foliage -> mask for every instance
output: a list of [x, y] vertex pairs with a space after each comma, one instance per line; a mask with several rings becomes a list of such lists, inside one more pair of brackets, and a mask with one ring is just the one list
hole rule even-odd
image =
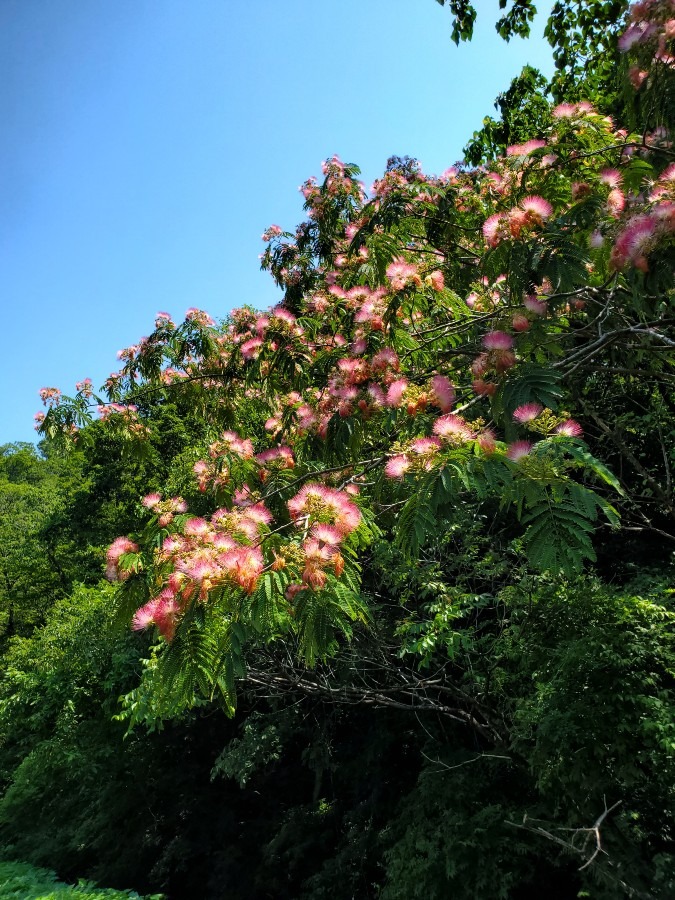
[[42, 621], [50, 603], [67, 592], [81, 558], [77, 540], [59, 541], [56, 535], [56, 525], [65, 508], [81, 486], [81, 461], [76, 454], [64, 459], [40, 456], [31, 445], [6, 445], [0, 449], [0, 609], [0, 642], [14, 634], [26, 635]]
[[[501, 122], [487, 123], [464, 164], [430, 176], [413, 159], [393, 157], [367, 196], [356, 166], [333, 157], [303, 188], [307, 217], [294, 231], [267, 228], [263, 264], [284, 292], [284, 301], [264, 314], [245, 306], [218, 323], [196, 308], [180, 323], [159, 312], [152, 335], [122, 352], [122, 366], [96, 394], [86, 378], [71, 398], [44, 387], [44, 458], [21, 447], [5, 452], [0, 487], [6, 506], [10, 617], [0, 680], [0, 838], [7, 856], [143, 891], [168, 890], [175, 898], [482, 897], [579, 896], [667, 899], [675, 872], [672, 551], [675, 538], [672, 334], [675, 177], [668, 123], [673, 35], [665, 3], [634, 5], [621, 39], [623, 4], [557, 3], [549, 27], [562, 67], [554, 87], [529, 68], [499, 100]], [[505, 37], [527, 31], [533, 5], [501, 2]], [[457, 39], [470, 36], [475, 8], [451, 2]], [[623, 99], [610, 83], [625, 52], [632, 86]], [[99, 582], [103, 560], [110, 585]]]
[[[101, 889], [88, 882], [81, 882], [76, 886], [68, 886], [57, 881], [53, 873], [44, 869], [39, 869], [25, 864], [0, 862], [0, 895], [7, 900], [63, 900], [111, 900], [119, 900], [123, 898], [143, 900], [137, 892]], [[154, 895], [152, 899], [148, 896], [147, 900], [160, 900], [160, 895]]]
[[[626, 490], [591, 446], [581, 441], [582, 427], [568, 412], [603, 423], [605, 398], [595, 395], [589, 408], [587, 385], [610, 369], [629, 373], [646, 365], [656, 380], [670, 384], [667, 363], [672, 305], [673, 170], [667, 148], [619, 128], [587, 102], [565, 102], [546, 112], [539, 138], [511, 147], [487, 169], [453, 168], [439, 177], [425, 175], [414, 161], [393, 159], [369, 200], [356, 178], [359, 170], [334, 158], [325, 162], [323, 185], [311, 179], [303, 186], [308, 216], [293, 236], [272, 225], [263, 264], [286, 291], [285, 303], [262, 315], [244, 307], [219, 326], [195, 308], [178, 327], [162, 312], [150, 337], [122, 353], [126, 366], [107, 381], [102, 427], [150, 460], [162, 426], [160, 411], [175, 396], [199, 415], [200, 436], [190, 453], [179, 454], [168, 486], [181, 485], [188, 498], [153, 489], [143, 500], [148, 521], [129, 536], [117, 538], [108, 551], [108, 577], [120, 581], [120, 607], [138, 629], [155, 625], [166, 642], [146, 668], [144, 686], [128, 705], [133, 722], [147, 705], [140, 697], [162, 696], [168, 715], [219, 695], [230, 714], [236, 706], [236, 681], [246, 677], [247, 659], [271, 642], [285, 641], [306, 666], [324, 662], [373, 619], [360, 559], [378, 540], [392, 541], [412, 566], [457, 523], [458, 504], [497, 507], [493, 539], [511, 548], [531, 570], [573, 575], [597, 556], [592, 537], [602, 523], [616, 529], [621, 514], [643, 516], [641, 527], [670, 536]], [[76, 426], [86, 423], [92, 390], [88, 384], [71, 400], [48, 388], [43, 433], [78, 439]], [[655, 80], [665, 65], [658, 49], [652, 60]], [[655, 33], [662, 27], [658, 3], [653, 10]]]

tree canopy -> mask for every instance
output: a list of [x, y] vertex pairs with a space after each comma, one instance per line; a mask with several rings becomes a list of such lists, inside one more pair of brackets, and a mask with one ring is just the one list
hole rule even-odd
[[[675, 157], [672, 147], [675, 18], [671, 2], [646, 2], [624, 3], [556, 3], [548, 27], [560, 73], [550, 85], [530, 69], [498, 100], [501, 118], [475, 135], [464, 162], [432, 175], [409, 157], [395, 157], [368, 191], [356, 165], [332, 156], [302, 187], [307, 218], [295, 228], [267, 227], [262, 264], [285, 294], [273, 310], [236, 309], [220, 322], [194, 307], [180, 323], [160, 311], [151, 334], [121, 352], [122, 365], [97, 393], [85, 378], [71, 397], [46, 386], [38, 426], [50, 451], [46, 462], [17, 447], [3, 458], [21, 498], [63, 450], [71, 450], [87, 490], [61, 492], [57, 530], [51, 505], [24, 531], [58, 542], [46, 559], [71, 559], [65, 587], [46, 564], [50, 614], [9, 641], [0, 693], [1, 840], [30, 863], [55, 866], [54, 855], [124, 887], [123, 872], [133, 871], [141, 891], [171, 885], [177, 895], [231, 896], [530, 897], [555, 881], [562, 896], [667, 898], [675, 885], [675, 735], [672, 556], [675, 539], [674, 313]], [[502, 36], [528, 33], [532, 3], [500, 0]], [[143, 813], [121, 864], [107, 848], [108, 837], [136, 806]], [[213, 882], [180, 872], [175, 856], [196, 860], [205, 847], [217, 862]], [[455, 41], [471, 37], [476, 8], [450, 0]], [[193, 817], [213, 778], [215, 836], [205, 836]], [[95, 568], [105, 551], [108, 585], [98, 585]], [[191, 764], [178, 772], [170, 760], [178, 747]], [[117, 789], [131, 776], [144, 785], [136, 794]], [[58, 838], [51, 830], [66, 809], [69, 824]], [[224, 837], [234, 847], [230, 858], [215, 847]], [[124, 754], [109, 760], [128, 728]]]

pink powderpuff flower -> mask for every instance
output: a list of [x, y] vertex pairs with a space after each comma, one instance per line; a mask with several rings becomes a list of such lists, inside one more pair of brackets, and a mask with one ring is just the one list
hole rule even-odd
[[418, 285], [421, 280], [419, 277], [417, 267], [413, 264], [407, 263], [403, 258], [397, 258], [386, 268], [386, 276], [390, 281], [392, 289], [396, 291], [403, 289], [407, 283], [412, 282]]
[[552, 110], [552, 114], [554, 118], [562, 119], [563, 118], [573, 118], [577, 113], [577, 108], [576, 104], [566, 103], [561, 103]]
[[395, 351], [389, 348], [383, 348], [374, 355], [372, 359], [371, 364], [373, 371], [383, 371], [391, 367], [394, 371], [398, 371], [400, 365], [399, 358]]
[[612, 188], [620, 188], [622, 181], [622, 175], [619, 170], [610, 168], [611, 169], [605, 169], [600, 172], [599, 177], [600, 182], [607, 185]]
[[76, 391], [81, 392], [87, 397], [91, 396], [92, 392], [92, 379], [87, 377], [82, 381], [75, 383]]
[[618, 188], [613, 188], [609, 193], [607, 201], [607, 205], [608, 213], [614, 218], [619, 218], [625, 207], [625, 194]]
[[430, 281], [433, 289], [438, 292], [442, 291], [444, 288], [444, 278], [443, 273], [439, 270], [434, 270], [429, 276]]
[[221, 532], [217, 532], [210, 537], [210, 542], [217, 551], [228, 551], [237, 547], [237, 543], [231, 535]]
[[263, 451], [254, 457], [262, 464], [275, 463], [275, 468], [291, 469], [295, 467], [295, 462], [292, 450], [286, 446], [280, 446]]
[[379, 384], [372, 383], [368, 386], [367, 391], [371, 406], [377, 408], [382, 407], [386, 405], [386, 395], [383, 389]]
[[274, 237], [278, 236], [282, 234], [282, 230], [280, 226], [273, 224], [266, 229], [266, 231], [262, 234], [261, 238], [264, 242], [268, 242]]
[[156, 599], [156, 604], [153, 615], [154, 622], [162, 636], [169, 642], [172, 640], [175, 634], [177, 617], [180, 611], [174, 597], [164, 591]]
[[534, 402], [521, 405], [514, 410], [513, 414], [513, 418], [517, 423], [524, 424], [534, 421], [543, 410], [543, 406], [541, 404]]
[[569, 419], [558, 425], [555, 429], [555, 434], [571, 437], [580, 437], [583, 433], [583, 429], [575, 420]]
[[227, 552], [223, 556], [222, 564], [224, 568], [237, 584], [249, 594], [254, 592], [258, 579], [264, 568], [264, 561], [259, 547], [241, 547]]
[[162, 544], [162, 554], [167, 558], [184, 550], [187, 543], [181, 535], [171, 535], [165, 538]]
[[523, 304], [527, 310], [537, 315], [543, 316], [548, 312], [548, 306], [546, 301], [540, 299], [533, 295], [527, 295], [523, 301]]
[[158, 599], [155, 598], [138, 609], [134, 615], [132, 621], [132, 629], [137, 631], [145, 629], [155, 623], [155, 616], [159, 603]]
[[513, 346], [513, 339], [508, 333], [496, 330], [485, 334], [481, 342], [486, 350], [510, 350]]
[[431, 384], [433, 392], [435, 404], [440, 408], [443, 413], [449, 412], [452, 408], [454, 404], [456, 396], [454, 387], [447, 377], [440, 375], [436, 375], [431, 380]]
[[640, 67], [636, 65], [629, 67], [628, 76], [629, 80], [634, 90], [638, 91], [647, 78], [649, 73], [645, 70], [640, 69]]
[[329, 563], [336, 549], [329, 544], [323, 543], [314, 538], [310, 537], [303, 542], [302, 546], [305, 556], [305, 561], [311, 565], [317, 567], [322, 567]]
[[668, 184], [671, 186], [675, 187], [675, 163], [671, 163], [670, 165], [666, 167], [659, 177], [658, 182]]
[[271, 523], [274, 518], [263, 502], [259, 502], [246, 508], [244, 515], [245, 517], [259, 526], [262, 525], [267, 525]]
[[494, 434], [491, 430], [487, 429], [478, 434], [477, 441], [480, 448], [485, 454], [490, 455], [494, 453], [496, 449], [496, 439]]
[[532, 222], [532, 214], [520, 208], [515, 208], [510, 210], [507, 216], [509, 231], [512, 238], [519, 239], [523, 229]]
[[621, 52], [626, 52], [636, 44], [646, 42], [654, 33], [656, 29], [655, 24], [644, 21], [633, 22], [619, 38], [617, 43], [618, 47]]
[[512, 326], [515, 332], [524, 332], [529, 330], [530, 326], [530, 322], [528, 318], [524, 315], [520, 313], [515, 313], [512, 319]]
[[503, 214], [495, 213], [484, 222], [482, 229], [484, 237], [489, 247], [494, 248], [506, 237], [506, 233], [505, 228], [506, 220]]
[[386, 397], [386, 404], [391, 407], [398, 408], [402, 405], [403, 398], [408, 386], [408, 381], [404, 378], [396, 380], [389, 386]]
[[139, 546], [127, 537], [122, 536], [115, 539], [108, 549], [106, 556], [109, 563], [117, 564], [121, 556], [126, 553], [135, 553], [139, 552]]
[[395, 455], [397, 456], [390, 457], [385, 466], [385, 475], [390, 478], [398, 479], [403, 477], [410, 467], [411, 463], [405, 455]]
[[301, 405], [296, 409], [297, 425], [302, 430], [308, 430], [316, 423], [317, 419], [315, 412], [307, 403]]
[[246, 361], [256, 359], [259, 355], [264, 342], [261, 338], [255, 337], [243, 342], [240, 348], [242, 356]]
[[525, 441], [516, 441], [509, 445], [506, 455], [512, 461], [517, 462], [529, 454], [532, 449], [533, 445], [531, 442]]
[[543, 221], [549, 218], [553, 212], [553, 207], [549, 202], [539, 195], [531, 195], [524, 198], [520, 204], [521, 209], [528, 213], [533, 220], [538, 221]]
[[286, 503], [292, 520], [296, 522], [308, 516], [316, 520], [325, 517], [332, 518], [336, 528], [346, 535], [359, 526], [361, 519], [361, 513], [357, 506], [349, 500], [346, 494], [322, 484], [315, 482], [309, 482], [303, 486], [297, 494]]
[[512, 145], [506, 148], [506, 153], [508, 157], [526, 156], [538, 149], [544, 148], [546, 145], [546, 141], [539, 139], [533, 139], [521, 144]]
[[494, 396], [497, 390], [498, 386], [496, 383], [491, 382], [487, 382], [482, 379], [475, 379], [472, 383], [472, 387], [475, 393], [481, 396]]
[[463, 418], [454, 414], [448, 414], [437, 419], [433, 426], [433, 432], [440, 438], [454, 443], [458, 442], [462, 443], [473, 439], [474, 435], [471, 429]]
[[160, 503], [162, 499], [161, 494], [155, 492], [149, 494], [144, 497], [141, 502], [143, 506], [149, 509], [153, 509]]
[[187, 520], [184, 525], [184, 534], [188, 536], [203, 536], [207, 534], [211, 531], [211, 526], [204, 518], [195, 517]]
[[322, 543], [332, 547], [337, 547], [344, 539], [345, 535], [333, 526], [322, 523], [315, 523], [312, 528], [310, 533], [313, 538]]
[[410, 446], [411, 451], [419, 455], [435, 454], [441, 449], [441, 443], [438, 438], [428, 437], [420, 437], [413, 440]]
[[270, 314], [270, 318], [274, 318], [293, 326], [297, 321], [296, 316], [282, 305], [278, 305], [271, 310]]
[[45, 406], [49, 405], [50, 406], [59, 404], [61, 396], [61, 392], [58, 388], [50, 387], [44, 387], [39, 390], [39, 395]]
[[242, 439], [233, 431], [228, 430], [223, 432], [221, 440], [225, 447], [226, 452], [235, 453], [245, 459], [250, 459], [254, 456], [253, 445], [250, 439]]
[[635, 216], [617, 237], [611, 253], [610, 262], [614, 269], [620, 269], [630, 263], [643, 271], [647, 271], [647, 261], [645, 256], [651, 245], [657, 225], [656, 220], [649, 215]]
[[213, 319], [204, 311], [197, 308], [191, 307], [186, 312], [185, 317], [186, 321], [191, 321], [202, 326], [213, 326], [215, 323]]

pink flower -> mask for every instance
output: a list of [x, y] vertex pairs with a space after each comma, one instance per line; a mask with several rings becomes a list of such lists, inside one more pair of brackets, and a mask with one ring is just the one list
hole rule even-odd
[[208, 533], [211, 529], [211, 525], [202, 518], [195, 517], [187, 520], [184, 526], [184, 534], [190, 536], [202, 536]]
[[394, 291], [402, 290], [408, 283], [414, 283], [418, 285], [421, 283], [416, 265], [408, 263], [402, 258], [397, 258], [386, 268], [386, 276], [390, 280], [391, 286]]
[[419, 455], [437, 454], [441, 446], [441, 442], [437, 438], [427, 437], [422, 437], [414, 439], [410, 446], [411, 451]]
[[437, 419], [433, 427], [433, 432], [441, 438], [451, 442], [465, 442], [474, 438], [474, 434], [466, 422], [462, 417], [452, 414], [448, 414]]
[[254, 337], [241, 344], [241, 351], [242, 357], [247, 361], [255, 359], [259, 356], [264, 341], [258, 337]]
[[388, 406], [398, 408], [401, 406], [405, 392], [408, 386], [408, 382], [404, 377], [393, 382], [389, 387], [386, 397], [386, 402]]
[[510, 444], [506, 454], [507, 458], [511, 459], [512, 461], [517, 462], [524, 457], [529, 454], [533, 446], [533, 444], [527, 441], [517, 441]]
[[532, 218], [537, 221], [541, 221], [545, 220], [551, 216], [553, 212], [553, 208], [549, 202], [540, 196], [536, 195], [531, 195], [526, 197], [521, 201], [520, 206], [525, 212], [529, 213]]
[[286, 469], [294, 468], [295, 464], [293, 453], [289, 447], [285, 446], [280, 446], [263, 451], [254, 457], [262, 464], [266, 465], [270, 463], [275, 463], [274, 467]]
[[316, 540], [330, 546], [338, 546], [344, 539], [345, 535], [335, 527], [327, 524], [319, 523], [315, 523], [312, 527], [311, 534]]
[[107, 561], [113, 563], [117, 563], [122, 554], [134, 552], [135, 553], [139, 551], [138, 545], [125, 536], [122, 536], [115, 539], [115, 540], [110, 546], [107, 551]]
[[439, 292], [444, 289], [444, 278], [443, 273], [439, 270], [435, 270], [430, 274], [429, 278], [432, 286], [434, 290]]
[[484, 222], [482, 230], [485, 239], [489, 247], [493, 248], [497, 246], [506, 235], [504, 228], [506, 221], [503, 215], [499, 213], [495, 213]]
[[616, 169], [605, 169], [600, 172], [599, 178], [600, 182], [609, 186], [612, 188], [619, 188], [622, 182], [622, 174]]
[[530, 322], [528, 318], [524, 315], [520, 313], [515, 313], [512, 319], [512, 326], [515, 332], [524, 332], [530, 329]]
[[613, 188], [608, 195], [607, 204], [607, 208], [610, 215], [615, 218], [619, 218], [625, 207], [625, 194], [618, 188]]
[[573, 118], [577, 113], [577, 107], [575, 104], [565, 103], [561, 103], [552, 110], [552, 114], [554, 118]]
[[446, 413], [450, 411], [455, 401], [455, 392], [454, 387], [447, 377], [440, 375], [436, 375], [431, 380], [435, 403], [440, 408], [442, 412]]
[[204, 311], [193, 307], [187, 310], [185, 316], [186, 321], [190, 321], [202, 326], [213, 326], [215, 323], [213, 319]]
[[513, 417], [515, 421], [521, 424], [525, 424], [535, 420], [543, 410], [543, 406], [533, 401], [532, 403], [524, 404], [516, 408], [513, 414]]
[[398, 455], [390, 458], [387, 462], [385, 468], [385, 475], [390, 478], [402, 478], [410, 467], [411, 463], [405, 455]]
[[373, 371], [383, 371], [391, 367], [394, 371], [398, 371], [400, 365], [398, 356], [394, 350], [389, 348], [383, 348], [376, 353], [373, 357], [371, 363]]
[[351, 533], [361, 522], [361, 513], [357, 506], [342, 492], [316, 482], [309, 482], [303, 486], [295, 496], [288, 501], [287, 505], [292, 521], [297, 522], [308, 517], [314, 522], [329, 519], [333, 520], [332, 524], [345, 535]]
[[510, 350], [513, 346], [513, 338], [505, 332], [495, 330], [486, 334], [481, 341], [486, 350]]
[[487, 429], [478, 435], [477, 442], [482, 451], [488, 455], [490, 455], [496, 451], [496, 440], [494, 434], [491, 430]]
[[152, 509], [160, 503], [162, 498], [160, 493], [151, 493], [142, 498], [142, 505], [149, 509]]
[[527, 310], [537, 315], [546, 315], [548, 308], [546, 301], [538, 299], [535, 295], [529, 295], [524, 298], [523, 304]]
[[521, 144], [512, 145], [506, 148], [507, 156], [527, 156], [536, 150], [546, 146], [546, 141], [538, 139], [534, 139]]
[[155, 620], [155, 615], [158, 605], [158, 599], [153, 599], [137, 610], [132, 619], [132, 630], [143, 630], [153, 624]]
[[569, 419], [558, 425], [555, 429], [555, 433], [558, 434], [571, 437], [580, 437], [583, 433], [583, 429], [575, 420]]

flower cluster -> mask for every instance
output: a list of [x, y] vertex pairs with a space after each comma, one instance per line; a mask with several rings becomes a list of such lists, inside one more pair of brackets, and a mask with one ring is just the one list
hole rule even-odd
[[[369, 522], [397, 506], [413, 483], [423, 483], [450, 465], [460, 471], [504, 468], [508, 478], [527, 478], [549, 458], [573, 458], [583, 427], [566, 413], [545, 407], [557, 373], [607, 370], [630, 318], [630, 297], [644, 290], [642, 273], [663, 269], [663, 252], [675, 235], [675, 170], [638, 135], [630, 135], [584, 101], [554, 106], [546, 132], [508, 148], [503, 156], [476, 170], [458, 164], [436, 178], [412, 160], [392, 160], [367, 199], [355, 168], [334, 156], [323, 164], [323, 182], [310, 177], [302, 186], [308, 218], [293, 233], [274, 224], [264, 232], [263, 263], [284, 293], [283, 301], [269, 310], [237, 309], [219, 326], [205, 312], [193, 308], [176, 328], [167, 314], [158, 313], [155, 333], [123, 351], [124, 368], [105, 383], [110, 402], [99, 410], [102, 418], [133, 433], [142, 426], [134, 400], [148, 384], [160, 402], [173, 391], [184, 409], [199, 410], [210, 436], [220, 434], [194, 463], [201, 512], [219, 506], [209, 514], [189, 516], [183, 500], [150, 493], [143, 501], [161, 533], [153, 565], [158, 589], [136, 615], [135, 628], [154, 624], [169, 640], [190, 603], [205, 603], [222, 588], [232, 597], [256, 591], [263, 573], [273, 572], [290, 602], [304, 591], [321, 592], [349, 574], [349, 557]], [[662, 68], [671, 30], [664, 2], [635, 5], [625, 47], [660, 48]], [[66, 420], [58, 389], [42, 390], [49, 410], [39, 427]], [[114, 543], [109, 560], [114, 578], [129, 577], [124, 557], [133, 543]], [[653, 340], [636, 328], [630, 332], [633, 342]], [[616, 340], [598, 340], [598, 321], [604, 334], [616, 333]], [[364, 472], [359, 499], [355, 501], [356, 479]], [[242, 433], [221, 430], [234, 421]], [[663, 148], [670, 138], [666, 132], [657, 136]], [[91, 387], [82, 381], [80, 401]], [[532, 385], [519, 389], [533, 372]]]

